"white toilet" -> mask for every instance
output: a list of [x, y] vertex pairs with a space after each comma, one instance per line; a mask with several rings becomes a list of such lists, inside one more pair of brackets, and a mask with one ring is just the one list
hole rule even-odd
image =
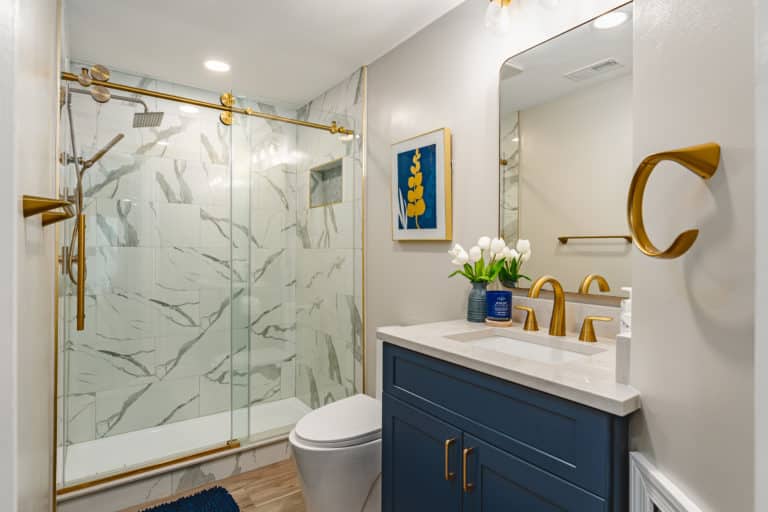
[[382, 411], [381, 407], [383, 346], [381, 340], [376, 340], [376, 358], [377, 364], [376, 399], [364, 394], [359, 394], [322, 407], [304, 416], [290, 433], [289, 439], [303, 489], [307, 512], [381, 512], [382, 428]]
[[381, 512], [381, 433], [382, 423], [381, 402], [366, 395], [359, 394], [336, 402], [320, 408], [308, 414], [298, 422], [289, 437], [304, 493], [307, 512]]

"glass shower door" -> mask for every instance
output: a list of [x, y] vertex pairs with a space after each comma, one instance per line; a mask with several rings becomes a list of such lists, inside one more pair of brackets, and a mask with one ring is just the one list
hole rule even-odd
[[[76, 288], [66, 273], [59, 276], [59, 487], [65, 487], [221, 446], [247, 432], [247, 426], [235, 427], [231, 409], [241, 400], [236, 383], [248, 374], [236, 370], [237, 361], [242, 359], [244, 326], [236, 314], [247, 304], [247, 255], [236, 253], [233, 214], [232, 128], [219, 123], [218, 112], [163, 100], [141, 97], [151, 111], [165, 113], [160, 127], [132, 128], [135, 113], [143, 111], [139, 104], [114, 98], [105, 104], [95, 103], [89, 95], [71, 94], [71, 108], [77, 157], [88, 158], [119, 132], [126, 136], [83, 176], [87, 263], [85, 330], [76, 330]], [[113, 81], [218, 103], [218, 94], [114, 72]], [[62, 150], [72, 154], [67, 107], [61, 118]], [[62, 165], [60, 181], [71, 193], [75, 186], [74, 164]], [[71, 220], [58, 225], [61, 248], [69, 245], [73, 225]]]

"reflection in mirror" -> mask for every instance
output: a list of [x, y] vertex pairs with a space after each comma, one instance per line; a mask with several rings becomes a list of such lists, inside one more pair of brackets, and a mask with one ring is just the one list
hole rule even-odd
[[[627, 190], [632, 177], [632, 4], [627, 4], [604, 17], [580, 26], [560, 36], [509, 59], [503, 64], [500, 74], [500, 235], [511, 243], [520, 238], [531, 240], [534, 255], [522, 270], [532, 278], [545, 274], [554, 274], [568, 291], [577, 291], [583, 277], [595, 273], [605, 276], [611, 287], [610, 295], [620, 295], [620, 287], [631, 286], [630, 243], [625, 211]], [[596, 285], [590, 292], [599, 293]]]

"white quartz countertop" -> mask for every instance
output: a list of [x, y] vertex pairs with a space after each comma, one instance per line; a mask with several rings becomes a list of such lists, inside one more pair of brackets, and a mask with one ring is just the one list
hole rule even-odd
[[[416, 352], [553, 395], [619, 416], [625, 416], [641, 408], [639, 391], [630, 386], [616, 382], [616, 346], [614, 340], [602, 340], [588, 345], [602, 350], [598, 353], [582, 356], [575, 361], [554, 363], [531, 360], [449, 338], [458, 334], [499, 328], [460, 320], [409, 326], [387, 326], [377, 330], [378, 339]], [[544, 331], [529, 333], [522, 330], [520, 325], [503, 328], [507, 336], [524, 338], [535, 336], [546, 342], [551, 342], [579, 348], [576, 344], [585, 345], [572, 337], [551, 337]]]

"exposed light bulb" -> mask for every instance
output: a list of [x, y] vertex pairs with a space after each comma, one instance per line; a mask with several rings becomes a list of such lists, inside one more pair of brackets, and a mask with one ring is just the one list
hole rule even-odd
[[507, 0], [491, 0], [485, 14], [485, 26], [498, 34], [507, 34], [511, 28], [510, 10], [509, 6], [510, 2]]

